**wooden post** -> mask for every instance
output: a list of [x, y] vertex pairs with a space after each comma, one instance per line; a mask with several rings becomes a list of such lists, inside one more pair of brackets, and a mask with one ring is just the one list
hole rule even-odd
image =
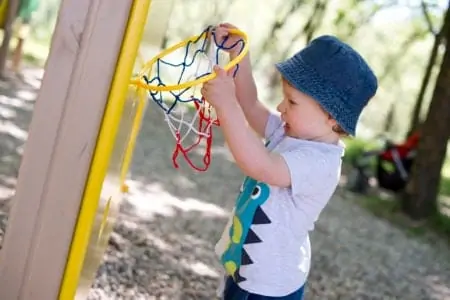
[[19, 300], [38, 299], [58, 299], [61, 282], [64, 272], [83, 193], [103, 115], [129, 15], [133, 1], [115, 0], [63, 0], [61, 5], [43, 81], [41, 89], [36, 103], [18, 179], [15, 195], [4, 240], [3, 248], [0, 252], [0, 299], [15, 299]]

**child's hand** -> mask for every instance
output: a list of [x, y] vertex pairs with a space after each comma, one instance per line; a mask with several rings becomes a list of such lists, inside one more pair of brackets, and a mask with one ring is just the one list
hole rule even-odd
[[227, 73], [226, 71], [219, 66], [215, 65], [214, 68], [214, 72], [217, 74], [215, 78], [204, 83], [201, 92], [202, 96], [213, 106], [216, 108], [220, 108], [232, 102], [233, 101], [237, 102], [235, 91], [235, 86], [232, 74], [233, 69]]
[[[238, 28], [231, 24], [227, 23], [223, 23], [214, 28], [214, 32], [216, 41], [218, 45], [222, 45], [225, 49], [223, 50], [226, 51], [233, 57], [238, 56], [241, 49], [241, 45], [237, 42], [242, 38], [236, 34], [230, 33], [231, 28], [232, 29], [238, 29]], [[222, 42], [226, 39], [224, 43]]]

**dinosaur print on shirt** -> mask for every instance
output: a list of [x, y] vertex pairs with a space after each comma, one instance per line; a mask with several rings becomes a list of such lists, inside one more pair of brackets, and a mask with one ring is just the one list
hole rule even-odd
[[270, 187], [264, 183], [259, 182], [247, 176], [243, 184], [239, 195], [236, 201], [236, 207], [229, 233], [229, 242], [227, 248], [221, 257], [221, 261], [229, 275], [233, 277], [237, 283], [247, 280], [238, 273], [241, 266], [253, 264], [252, 259], [245, 249], [243, 245], [263, 242], [252, 229], [253, 226], [257, 226], [271, 224], [270, 220], [261, 208], [261, 205], [270, 197]]

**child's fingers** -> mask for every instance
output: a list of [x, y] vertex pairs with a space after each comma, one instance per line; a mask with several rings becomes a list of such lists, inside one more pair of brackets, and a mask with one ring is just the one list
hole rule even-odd
[[218, 65], [215, 65], [213, 68], [214, 71], [217, 75], [217, 77], [223, 77], [227, 76], [227, 72], [222, 68]]
[[204, 84], [200, 91], [203, 97], [206, 97], [208, 93], [207, 86], [205, 85]]
[[217, 37], [222, 40], [223, 39], [230, 34], [229, 33], [225, 28], [219, 28], [215, 30], [215, 33], [216, 37]]
[[230, 23], [225, 23], [227, 22], [219, 24], [219, 27], [223, 27], [229, 29], [236, 29], [238, 28]]
[[225, 32], [226, 32], [227, 35], [234, 35], [230, 31], [234, 29], [237, 29], [237, 27], [229, 23], [223, 23], [216, 27], [216, 31]]

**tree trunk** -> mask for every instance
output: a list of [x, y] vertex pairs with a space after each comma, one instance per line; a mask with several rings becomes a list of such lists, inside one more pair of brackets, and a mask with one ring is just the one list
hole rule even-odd
[[428, 86], [432, 71], [433, 68], [436, 62], [439, 46], [441, 44], [444, 27], [443, 27], [440, 33], [435, 37], [433, 46], [428, 62], [425, 72], [417, 99], [414, 108], [412, 115], [411, 122], [409, 128], [408, 135], [414, 131], [417, 127], [420, 121], [420, 115], [423, 104], [425, 93]]
[[7, 15], [5, 20], [4, 29], [4, 34], [2, 44], [0, 47], [0, 77], [5, 78], [5, 68], [9, 49], [10, 41], [12, 36], [13, 24], [16, 18], [20, 2], [20, 0], [9, 0], [7, 10]]
[[[405, 190], [402, 200], [402, 208], [410, 217], [416, 220], [424, 219], [436, 213], [437, 209], [437, 200], [441, 175], [441, 170], [446, 154], [447, 144], [450, 137], [450, 61], [450, 30], [446, 30], [444, 38], [445, 40], [446, 49], [436, 83], [429, 110], [427, 117], [421, 129], [421, 139], [418, 148], [418, 154], [415, 160], [414, 166], [411, 178]], [[450, 24], [450, 15], [448, 12], [445, 17], [445, 23]]]
[[395, 105], [396, 104], [392, 103], [389, 108], [389, 110], [384, 121], [383, 132], [385, 133], [389, 133], [392, 129], [394, 124], [395, 112]]

